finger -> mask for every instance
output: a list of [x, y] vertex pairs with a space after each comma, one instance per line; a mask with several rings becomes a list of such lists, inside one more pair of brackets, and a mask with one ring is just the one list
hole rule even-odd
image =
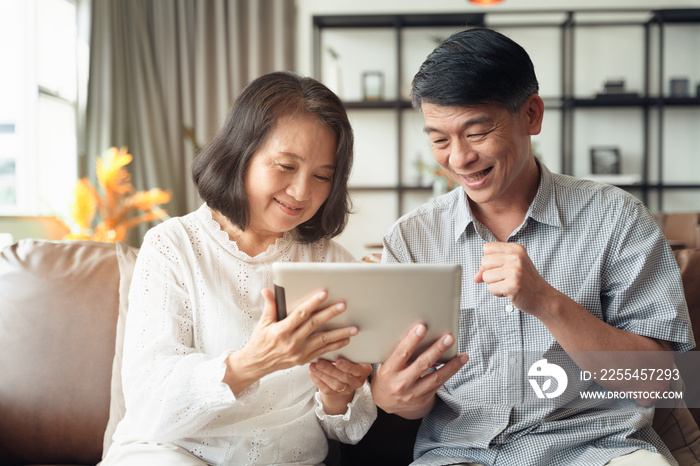
[[345, 328], [336, 329], [323, 332], [319, 332], [312, 335], [297, 334], [305, 341], [304, 350], [307, 356], [304, 358], [307, 362], [320, 357], [326, 353], [340, 349], [350, 343], [350, 337], [356, 335], [360, 332], [357, 327], [343, 327]]
[[515, 246], [512, 245], [516, 245], [519, 243], [509, 243], [494, 241], [496, 242], [489, 242], [485, 243], [482, 249], [484, 254], [487, 255], [502, 253], [509, 251]]
[[482, 279], [484, 283], [491, 284], [500, 282], [506, 279], [507, 271], [502, 267], [494, 269], [485, 269], [482, 274]]
[[[322, 373], [326, 376], [339, 381], [350, 386], [354, 389], [362, 385], [371, 372], [371, 365], [367, 364], [363, 365], [350, 363], [349, 361], [340, 359], [334, 363], [320, 358], [317, 362], [311, 365], [311, 370]], [[341, 369], [344, 366], [352, 366], [351, 370], [355, 373]], [[347, 364], [338, 364], [342, 362]]]
[[483, 274], [484, 270], [483, 267], [480, 267], [476, 274], [474, 275], [473, 280], [476, 283], [482, 283], [484, 282], [483, 278]]
[[470, 357], [465, 353], [463, 353], [458, 355], [446, 363], [436, 370], [427, 375], [423, 376], [416, 384], [417, 391], [424, 394], [429, 393], [434, 393], [462, 368], [468, 361]]
[[319, 375], [310, 371], [309, 374], [310, 378], [314, 384], [321, 392], [326, 393], [331, 393], [335, 391], [319, 377]]
[[451, 346], [455, 344], [455, 338], [449, 334], [440, 338], [429, 347], [422, 353], [410, 364], [409, 369], [415, 379], [422, 377], [425, 372], [429, 370], [439, 361], [441, 357]]
[[318, 358], [327, 353], [338, 350], [349, 344], [351, 338], [343, 338], [345, 339], [336, 340], [326, 344], [319, 346], [319, 343], [317, 342], [310, 347], [309, 358], [308, 356], [307, 361], [311, 361]]
[[509, 288], [501, 281], [489, 283], [487, 288], [490, 294], [497, 297], [502, 298], [509, 296]]
[[327, 297], [327, 292], [324, 290], [320, 290], [310, 296], [292, 311], [283, 322], [287, 322], [290, 327], [295, 329], [301, 326], [321, 305]]
[[423, 324], [418, 324], [410, 330], [406, 336], [397, 346], [387, 360], [382, 363], [383, 371], [397, 372], [405, 368], [412, 357], [416, 349], [427, 333], [427, 327]]
[[502, 267], [512, 260], [514, 256], [504, 252], [499, 253], [495, 253], [488, 255], [484, 255], [480, 263], [480, 268], [484, 270], [490, 270]]
[[304, 335], [309, 335], [313, 333], [324, 324], [345, 311], [346, 310], [346, 306], [344, 302], [339, 302], [324, 308], [311, 314], [299, 327], [299, 331]]
[[334, 364], [338, 369], [356, 378], [366, 379], [371, 374], [372, 370], [372, 366], [369, 364], [357, 364], [342, 358], [337, 360]]
[[274, 293], [270, 289], [262, 289], [261, 294], [264, 300], [264, 304], [263, 311], [261, 316], [260, 321], [265, 324], [269, 324], [277, 322], [277, 310]]
[[[321, 381], [335, 392], [339, 392], [347, 390], [351, 386], [352, 382], [344, 377], [340, 378], [334, 376], [330, 374], [325, 370], [320, 370], [324, 363], [333, 366], [329, 362], [320, 360], [317, 363], [310, 366], [310, 375], [317, 377]], [[340, 371], [341, 376], [344, 375]]]
[[311, 370], [319, 373], [324, 375], [324, 376], [339, 380], [343, 382], [347, 382], [349, 377], [353, 377], [351, 375], [338, 369], [333, 363], [324, 359], [320, 359], [311, 365]]

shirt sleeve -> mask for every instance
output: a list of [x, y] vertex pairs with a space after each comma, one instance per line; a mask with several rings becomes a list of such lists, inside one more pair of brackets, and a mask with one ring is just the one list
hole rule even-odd
[[396, 223], [386, 234], [383, 239], [383, 248], [381, 261], [385, 263], [400, 263], [413, 262], [410, 258], [407, 249], [407, 245], [403, 237], [400, 223]]
[[338, 415], [329, 415], [324, 412], [320, 391], [317, 391], [315, 395], [316, 405], [316, 414], [322, 427], [329, 438], [337, 440], [343, 443], [353, 444], [357, 444], [367, 432], [377, 417], [377, 410], [372, 398], [369, 382], [366, 380], [362, 387], [356, 390], [353, 399], [348, 405], [348, 409], [344, 414]]
[[187, 279], [183, 273], [179, 257], [172, 244], [157, 234], [147, 234], [138, 256], [129, 295], [129, 309], [126, 322], [122, 376], [127, 413], [141, 430], [136, 434], [143, 440], [167, 441], [191, 436], [214, 419], [218, 411], [238, 402], [229, 387], [222, 382], [226, 368], [224, 362], [227, 354], [212, 356], [196, 351], [194, 347], [194, 327], [190, 300], [184, 284]]
[[679, 267], [667, 242], [648, 210], [637, 202], [633, 207], [625, 212], [620, 212], [612, 233], [610, 252], [601, 277], [601, 297], [603, 305], [603, 319], [611, 325], [641, 335], [671, 342], [675, 353], [691, 350], [695, 344], [683, 291]]

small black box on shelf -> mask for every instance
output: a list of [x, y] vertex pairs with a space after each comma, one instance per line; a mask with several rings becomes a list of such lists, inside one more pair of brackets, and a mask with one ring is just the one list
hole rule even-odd
[[620, 151], [618, 147], [600, 146], [598, 147], [591, 147], [590, 151], [591, 163], [591, 174], [596, 175], [618, 175], [621, 173], [620, 160]]
[[604, 94], [618, 94], [625, 93], [625, 80], [621, 78], [615, 79], [607, 79], [604, 84]]
[[670, 93], [671, 97], [679, 98], [683, 98], [690, 97], [689, 83], [689, 79], [685, 78], [672, 78], [670, 81]]

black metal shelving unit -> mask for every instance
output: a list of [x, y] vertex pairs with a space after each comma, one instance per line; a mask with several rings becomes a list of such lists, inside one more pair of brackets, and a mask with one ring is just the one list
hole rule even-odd
[[[527, 28], [558, 27], [562, 44], [560, 60], [561, 64], [561, 96], [544, 96], [546, 108], [561, 111], [561, 172], [573, 175], [574, 157], [574, 122], [577, 110], [594, 109], [640, 109], [642, 130], [641, 183], [631, 185], [617, 185], [623, 188], [640, 192], [642, 201], [649, 206], [651, 193], [656, 193], [656, 210], [663, 210], [664, 204], [663, 194], [667, 190], [700, 190], [700, 172], [697, 183], [665, 183], [663, 173], [664, 147], [664, 111], [668, 108], [686, 107], [700, 109], [700, 97], [669, 97], [664, 92], [664, 54], [665, 28], [670, 24], [696, 24], [700, 26], [700, 9], [589, 9], [585, 10], [569, 10], [497, 11], [485, 13], [356, 15], [315, 16], [313, 20], [314, 32], [313, 64], [315, 77], [321, 78], [322, 43], [321, 36], [325, 28], [376, 28], [393, 29], [396, 43], [396, 85], [399, 90], [403, 82], [402, 69], [402, 29], [409, 27], [471, 27], [488, 25], [487, 19], [503, 14], [521, 17], [555, 15], [562, 18], [558, 23], [538, 21], [506, 24], [508, 28], [519, 27]], [[584, 98], [573, 95], [576, 76], [574, 55], [576, 51], [575, 28], [593, 28], [597, 27], [618, 28], [640, 27], [644, 29], [644, 43], [640, 44], [644, 53], [643, 88], [639, 96], [607, 96]], [[426, 191], [432, 188], [407, 185], [402, 182], [403, 157], [402, 120], [404, 111], [411, 108], [411, 103], [400, 98], [380, 101], [345, 101], [346, 108], [358, 110], [395, 110], [397, 122], [396, 140], [398, 177], [396, 186], [367, 186], [351, 188], [356, 191], [397, 192], [397, 215], [403, 211], [403, 194], [412, 191]], [[646, 20], [593, 21], [577, 19], [578, 15], [587, 13], [600, 14], [646, 14]], [[649, 171], [651, 165], [652, 133], [656, 136], [656, 181], [650, 180]], [[651, 54], [652, 44], [657, 48], [658, 70], [653, 67]], [[659, 88], [651, 89], [652, 75], [655, 71]], [[658, 114], [655, 125], [650, 118], [652, 110]]]

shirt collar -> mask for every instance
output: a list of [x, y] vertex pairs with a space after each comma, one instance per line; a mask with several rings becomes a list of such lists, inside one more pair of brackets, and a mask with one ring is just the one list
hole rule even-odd
[[536, 159], [536, 162], [540, 169], [540, 184], [537, 192], [528, 212], [528, 216], [536, 221], [556, 227], [562, 227], [562, 221], [559, 212], [554, 194], [554, 182], [552, 172], [542, 163]]
[[455, 242], [457, 242], [468, 226], [474, 222], [474, 218], [472, 214], [466, 193], [462, 187], [458, 187], [459, 192], [457, 198], [454, 215], [454, 236]]
[[[541, 161], [535, 160], [540, 169], [540, 183], [535, 197], [526, 214], [526, 218], [531, 218], [538, 222], [550, 225], [556, 227], [562, 227], [562, 222], [553, 193], [553, 177], [551, 172]], [[466, 193], [463, 188], [458, 188], [460, 192], [457, 197], [458, 201], [455, 207], [454, 238], [456, 242], [469, 225], [474, 223], [474, 218], [472, 214]]]

